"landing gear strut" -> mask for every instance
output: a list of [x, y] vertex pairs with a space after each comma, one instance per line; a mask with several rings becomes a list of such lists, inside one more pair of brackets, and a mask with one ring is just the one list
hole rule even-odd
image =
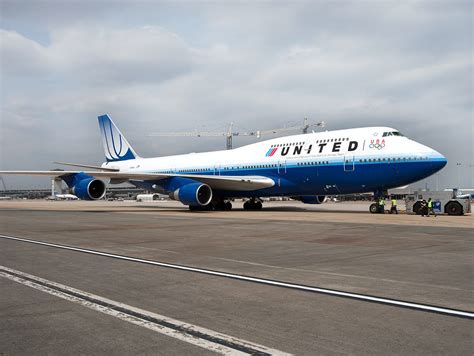
[[245, 202], [243, 206], [244, 210], [261, 210], [262, 208], [262, 201], [259, 199], [253, 198]]

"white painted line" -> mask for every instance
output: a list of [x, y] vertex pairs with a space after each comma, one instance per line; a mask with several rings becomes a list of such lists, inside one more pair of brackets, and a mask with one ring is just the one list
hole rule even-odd
[[244, 340], [187, 323], [105, 298], [94, 294], [89, 293], [16, 270], [0, 265], [0, 276], [30, 287], [100, 312], [179, 340], [188, 343], [225, 355], [246, 355], [250, 354], [271, 355], [291, 355], [286, 353]]
[[254, 277], [205, 269], [144, 259], [137, 258], [109, 253], [93, 250], [46, 242], [23, 238], [4, 235], [0, 234], [0, 238], [24, 242], [51, 247], [90, 254], [146, 264], [179, 270], [217, 276], [244, 281], [305, 291], [341, 297], [370, 302], [377, 303], [406, 308], [422, 311], [441, 314], [458, 317], [474, 319], [474, 312], [425, 304], [361, 294], [354, 293], [337, 290], [304, 285]]

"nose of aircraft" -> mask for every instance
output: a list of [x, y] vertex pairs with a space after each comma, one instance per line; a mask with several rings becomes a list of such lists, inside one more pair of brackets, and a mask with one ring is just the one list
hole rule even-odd
[[444, 156], [440, 153], [434, 150], [432, 150], [432, 154], [430, 158], [431, 164], [433, 169], [433, 173], [436, 172], [437, 172], [446, 166], [447, 162], [447, 160], [445, 156]]

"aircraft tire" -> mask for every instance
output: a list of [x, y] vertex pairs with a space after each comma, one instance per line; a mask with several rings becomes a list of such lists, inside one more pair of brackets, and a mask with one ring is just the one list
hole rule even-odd
[[243, 206], [245, 210], [258, 210], [262, 209], [262, 202], [258, 200], [249, 200], [245, 202]]
[[379, 213], [379, 209], [377, 204], [376, 203], [372, 203], [369, 208], [370, 213], [375, 214], [375, 213]]

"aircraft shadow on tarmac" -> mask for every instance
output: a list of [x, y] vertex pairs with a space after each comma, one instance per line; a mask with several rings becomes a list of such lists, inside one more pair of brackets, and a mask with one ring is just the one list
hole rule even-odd
[[[319, 214], [322, 213], [329, 213], [352, 214], [369, 214], [369, 211], [353, 210], [315, 210], [307, 209], [303, 207], [289, 206], [278, 206], [266, 207], [264, 206], [262, 210], [245, 210], [241, 207], [234, 207], [230, 213], [233, 211], [238, 212], [258, 213], [273, 212], [299, 212]], [[151, 211], [174, 212], [186, 212], [191, 214], [196, 213], [216, 213], [216, 211], [189, 211], [186, 207], [180, 208], [174, 208], [159, 206], [137, 206], [132, 209], [120, 210], [120, 212], [136, 212], [135, 208], [136, 209]]]

